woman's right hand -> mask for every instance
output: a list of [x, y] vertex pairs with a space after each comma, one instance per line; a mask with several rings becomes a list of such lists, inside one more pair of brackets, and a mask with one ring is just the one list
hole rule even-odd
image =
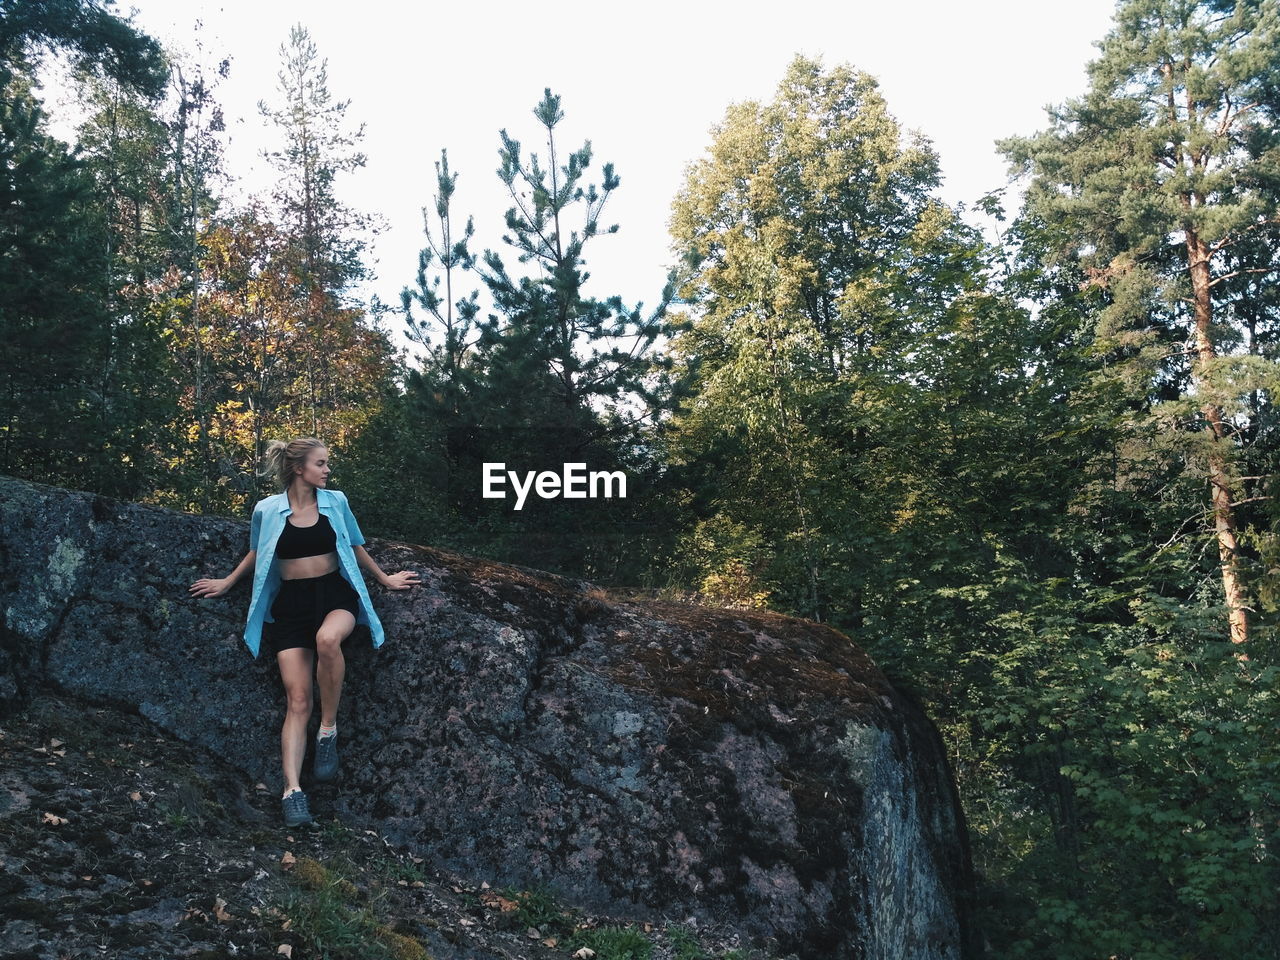
[[229, 578], [215, 579], [203, 578], [194, 582], [188, 590], [195, 597], [211, 598], [220, 596], [226, 593], [232, 585]]

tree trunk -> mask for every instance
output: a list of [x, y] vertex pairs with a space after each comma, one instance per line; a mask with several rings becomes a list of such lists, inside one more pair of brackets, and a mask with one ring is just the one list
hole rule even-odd
[[[1208, 399], [1201, 407], [1210, 441], [1208, 461], [1211, 499], [1232, 643], [1243, 644], [1248, 640], [1249, 627], [1247, 613], [1249, 607], [1239, 568], [1239, 551], [1234, 513], [1232, 465], [1224, 448], [1228, 440], [1221, 408]], [[1215, 354], [1210, 332], [1212, 305], [1209, 252], [1205, 243], [1194, 229], [1186, 228], [1186, 242], [1194, 303], [1196, 365], [1194, 380], [1198, 389], [1209, 395], [1204, 389]]]

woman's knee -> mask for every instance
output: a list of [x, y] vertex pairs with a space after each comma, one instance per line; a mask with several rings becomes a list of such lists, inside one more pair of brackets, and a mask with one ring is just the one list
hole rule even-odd
[[313, 698], [311, 689], [291, 688], [286, 691], [287, 707], [289, 713], [298, 716], [309, 717], [313, 708]]
[[341, 656], [342, 644], [347, 634], [339, 629], [326, 624], [320, 628], [316, 635], [316, 642], [317, 656], [323, 659], [332, 659]]

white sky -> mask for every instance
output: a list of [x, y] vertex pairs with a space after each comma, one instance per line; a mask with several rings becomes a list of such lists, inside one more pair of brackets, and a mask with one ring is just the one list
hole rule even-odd
[[374, 289], [385, 302], [398, 305], [400, 288], [412, 283], [422, 239], [422, 207], [434, 201], [434, 164], [443, 146], [460, 177], [454, 211], [476, 216], [475, 250], [501, 249], [502, 215], [508, 204], [497, 170], [498, 129], [505, 128], [529, 150], [540, 150], [532, 108], [547, 86], [560, 95], [566, 117], [557, 132], [562, 149], [593, 140], [595, 181], [603, 162], [612, 161], [622, 180], [602, 218], [621, 230], [588, 244], [589, 293], [654, 304], [672, 258], [665, 224], [686, 164], [700, 156], [731, 101], [769, 99], [795, 53], [819, 57], [829, 66], [847, 62], [876, 76], [897, 120], [929, 137], [941, 155], [945, 201], [969, 204], [1007, 179], [992, 141], [1045, 127], [1044, 107], [1083, 92], [1086, 64], [1109, 27], [1115, 0], [902, 0], [886, 2], [797, 0], [769, 5], [723, 0], [653, 0], [644, 4], [561, 2], [415, 4], [380, 0], [286, 3], [269, 0], [134, 0], [137, 24], [176, 49], [194, 50], [195, 21], [210, 59], [231, 57], [231, 76], [219, 88], [231, 136], [226, 165], [246, 191], [262, 190], [270, 178], [259, 152], [274, 141], [255, 107], [260, 98], [278, 102], [279, 50], [294, 23], [304, 23], [328, 64], [329, 87], [336, 100], [350, 99], [349, 119], [366, 125], [367, 166], [338, 183], [339, 196], [359, 210], [381, 214], [388, 227], [373, 245]]

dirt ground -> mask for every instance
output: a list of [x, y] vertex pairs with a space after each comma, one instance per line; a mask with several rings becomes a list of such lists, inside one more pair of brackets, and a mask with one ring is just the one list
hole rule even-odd
[[392, 845], [363, 824], [342, 821], [336, 785], [309, 791], [316, 826], [289, 831], [281, 825], [278, 794], [216, 758], [162, 734], [147, 720], [111, 709], [43, 695], [0, 723], [0, 955], [7, 960], [145, 960], [288, 957], [292, 960], [544, 960], [576, 957], [603, 960], [747, 960], [766, 956], [738, 944], [730, 933], [654, 919], [645, 925], [579, 915], [545, 890], [511, 890], [467, 883]]

